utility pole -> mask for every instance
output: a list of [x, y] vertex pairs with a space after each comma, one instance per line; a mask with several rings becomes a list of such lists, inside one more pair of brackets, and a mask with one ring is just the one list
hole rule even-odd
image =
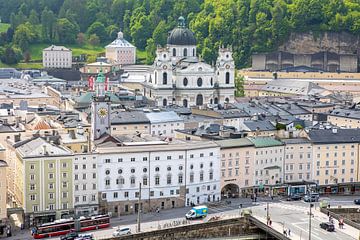
[[269, 202], [267, 202], [267, 224], [268, 226], [270, 221], [269, 212]]
[[310, 202], [310, 206], [309, 217], [309, 236], [308, 240], [311, 240], [311, 225], [312, 211], [313, 204]]
[[139, 191], [138, 206], [137, 224], [137, 229], [139, 233], [141, 230], [141, 214], [140, 216], [141, 210], [141, 181], [139, 184]]

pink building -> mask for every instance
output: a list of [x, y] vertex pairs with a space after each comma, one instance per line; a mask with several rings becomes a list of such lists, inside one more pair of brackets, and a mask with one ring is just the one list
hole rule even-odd
[[111, 43], [105, 47], [106, 49], [106, 57], [110, 63], [118, 65], [126, 65], [135, 64], [136, 60], [136, 47], [131, 44], [126, 40], [123, 37], [123, 33], [119, 31], [118, 35], [117, 39], [116, 39]]

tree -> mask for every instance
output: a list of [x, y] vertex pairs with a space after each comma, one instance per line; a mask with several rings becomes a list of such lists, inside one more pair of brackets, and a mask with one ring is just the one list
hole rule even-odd
[[36, 25], [39, 24], [39, 20], [37, 12], [33, 9], [32, 9], [29, 16], [29, 21], [32, 25]]
[[79, 45], [83, 45], [85, 42], [86, 38], [85, 34], [80, 32], [79, 34], [78, 32], [77, 39], [76, 40]]
[[245, 95], [244, 92], [244, 77], [238, 74], [238, 72], [236, 72], [235, 75], [235, 96], [238, 97], [243, 97]]
[[153, 40], [156, 46], [157, 45], [165, 46], [167, 40], [168, 28], [166, 23], [163, 19], [162, 21], [160, 21], [156, 28], [154, 30], [152, 36]]
[[31, 55], [29, 51], [25, 51], [24, 56], [24, 62], [28, 63], [31, 59]]
[[58, 43], [65, 43], [69, 44], [70, 43], [74, 43], [79, 32], [79, 27], [70, 22], [69, 20], [65, 18], [62, 18], [57, 20], [55, 28], [55, 38]]
[[21, 52], [19, 49], [13, 48], [9, 46], [4, 49], [2, 49], [3, 52], [0, 51], [0, 58], [1, 62], [5, 63], [6, 64], [17, 64], [21, 59]]
[[54, 36], [54, 31], [56, 23], [56, 18], [53, 12], [52, 11], [45, 8], [42, 12], [41, 16], [42, 38], [46, 41], [48, 41], [53, 40]]
[[16, 29], [14, 36], [14, 44], [15, 44], [23, 51], [24, 51], [28, 50], [29, 44], [30, 43], [34, 40], [35, 36], [34, 30], [33, 32], [30, 24], [20, 24]]
[[104, 42], [107, 38], [106, 30], [104, 24], [103, 24], [100, 22], [97, 21], [90, 25], [90, 26], [87, 31], [87, 33], [89, 36], [93, 34], [95, 34], [100, 40], [100, 42]]
[[107, 38], [108, 39], [111, 41], [117, 38], [117, 34], [119, 31], [118, 27], [115, 25], [111, 25], [106, 28]]
[[153, 63], [156, 56], [155, 54], [156, 50], [156, 47], [154, 39], [151, 38], [147, 40], [146, 53], [147, 54], [146, 57], [146, 64], [151, 64]]
[[90, 36], [88, 40], [91, 45], [99, 45], [100, 41], [99, 37], [95, 34], [94, 34], [90, 35]]

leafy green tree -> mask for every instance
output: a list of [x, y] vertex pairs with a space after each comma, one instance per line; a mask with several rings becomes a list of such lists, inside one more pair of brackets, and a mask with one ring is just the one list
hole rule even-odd
[[99, 45], [100, 41], [100, 38], [95, 34], [91, 34], [93, 35], [90, 35], [88, 40], [91, 45]]
[[22, 24], [17, 27], [14, 36], [14, 44], [15, 44], [23, 51], [24, 51], [28, 50], [29, 44], [30, 43], [33, 41], [34, 41], [36, 35], [35, 34], [32, 28], [32, 25], [28, 24]]
[[163, 20], [161, 21], [160, 21], [156, 28], [154, 30], [152, 34], [152, 38], [155, 44], [158, 45], [165, 46], [167, 39], [167, 35], [169, 30], [167, 25], [165, 21]]
[[39, 20], [37, 12], [33, 9], [32, 9], [29, 16], [29, 21], [32, 25], [36, 25], [39, 24]]
[[244, 77], [238, 74], [238, 72], [236, 72], [235, 77], [235, 96], [238, 97], [243, 97], [245, 95], [244, 90]]
[[49, 41], [54, 39], [54, 33], [56, 22], [56, 18], [54, 13], [50, 10], [46, 8], [42, 11], [41, 17], [42, 37], [45, 41]]
[[117, 38], [117, 34], [119, 31], [118, 27], [115, 25], [111, 25], [106, 28], [106, 33], [107, 39], [111, 41]]
[[147, 40], [146, 53], [146, 64], [151, 64], [153, 63], [156, 56], [155, 51], [156, 53], [156, 47], [155, 42], [153, 38], [151, 38]]
[[78, 32], [77, 39], [76, 40], [79, 45], [81, 45], [85, 44], [86, 38], [85, 34], [80, 32], [79, 34]]
[[17, 49], [18, 48], [13, 48], [9, 46], [8, 46], [5, 48], [0, 49], [0, 58], [1, 62], [5, 63], [6, 64], [16, 64], [20, 61], [22, 57], [21, 50]]
[[105, 27], [101, 22], [93, 22], [95, 23], [91, 24], [87, 31], [87, 34], [90, 35], [94, 34], [98, 36], [100, 40], [100, 42], [104, 42], [107, 38], [107, 35]]
[[68, 19], [64, 18], [61, 18], [57, 20], [55, 27], [55, 38], [56, 42], [69, 44], [74, 43], [75, 43], [77, 35], [79, 32], [79, 27], [70, 22]]

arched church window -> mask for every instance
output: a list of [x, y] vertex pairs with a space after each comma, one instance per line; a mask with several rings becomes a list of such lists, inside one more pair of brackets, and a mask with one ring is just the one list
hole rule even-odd
[[186, 47], [183, 51], [183, 55], [186, 56], [187, 56], [187, 49]]
[[214, 98], [214, 104], [218, 104], [218, 98], [216, 98], [218, 97]]
[[185, 78], [183, 80], [183, 85], [186, 86], [188, 85], [188, 80], [189, 79]]
[[167, 106], [167, 99], [163, 99], [163, 106]]
[[210, 81], [210, 85], [213, 86], [213, 78], [211, 78]]
[[202, 79], [203, 78], [198, 78], [197, 80], [197, 84], [200, 88], [201, 87], [203, 82]]
[[183, 105], [184, 107], [188, 107], [188, 100], [187, 99], [183, 99]]
[[165, 71], [163, 74], [163, 84], [166, 85], [167, 83], [167, 74]]
[[230, 84], [230, 73], [228, 72], [226, 72], [225, 82], [226, 84]]
[[225, 103], [229, 103], [229, 98], [225, 98]]
[[195, 56], [195, 47], [193, 50], [193, 56]]
[[198, 94], [196, 98], [196, 105], [199, 106], [203, 105], [203, 96], [200, 94]]
[[176, 56], [176, 50], [177, 49], [173, 48], [173, 56]]
[[213, 99], [210, 99], [210, 104], [213, 104]]

